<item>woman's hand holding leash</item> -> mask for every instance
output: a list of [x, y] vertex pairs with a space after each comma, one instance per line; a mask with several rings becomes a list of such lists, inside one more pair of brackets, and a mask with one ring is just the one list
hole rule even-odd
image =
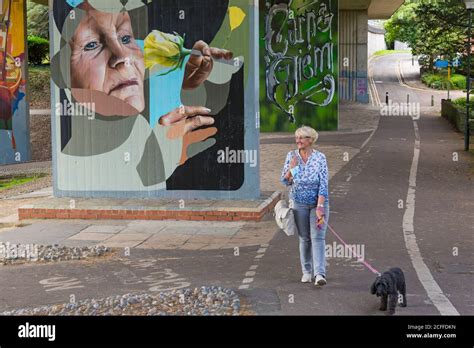
[[324, 218], [325, 216], [325, 212], [324, 207], [319, 206], [316, 208], [316, 212], [317, 220], [316, 225], [318, 229], [321, 229], [324, 224], [325, 220]]

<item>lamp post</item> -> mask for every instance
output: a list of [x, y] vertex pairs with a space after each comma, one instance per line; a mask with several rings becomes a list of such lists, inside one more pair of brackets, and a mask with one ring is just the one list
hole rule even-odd
[[467, 88], [466, 106], [465, 127], [465, 151], [469, 151], [470, 131], [469, 118], [470, 120], [470, 107], [469, 103], [470, 97], [470, 87], [471, 77], [470, 79], [471, 71], [471, 50], [472, 46], [471, 41], [471, 35], [472, 15], [472, 11], [474, 8], [474, 0], [464, 0], [466, 8], [468, 12], [469, 23], [468, 24], [468, 64]]

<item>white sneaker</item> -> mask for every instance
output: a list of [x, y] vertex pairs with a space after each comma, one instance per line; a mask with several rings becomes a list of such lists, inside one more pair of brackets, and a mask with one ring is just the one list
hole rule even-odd
[[327, 284], [326, 278], [321, 275], [317, 275], [315, 281], [315, 285], [323, 286]]
[[311, 274], [303, 274], [302, 279], [301, 277], [301, 282], [304, 283], [310, 283], [312, 281], [312, 277]]

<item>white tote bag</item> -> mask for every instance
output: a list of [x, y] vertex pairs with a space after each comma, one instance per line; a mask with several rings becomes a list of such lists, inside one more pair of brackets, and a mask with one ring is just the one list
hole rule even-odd
[[280, 200], [276, 205], [274, 209], [274, 213], [276, 222], [279, 227], [289, 236], [297, 234], [297, 227], [294, 218], [293, 209], [289, 208], [287, 202], [284, 200]]

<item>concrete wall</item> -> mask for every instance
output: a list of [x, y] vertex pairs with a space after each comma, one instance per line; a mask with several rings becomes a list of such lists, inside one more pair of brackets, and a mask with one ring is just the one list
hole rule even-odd
[[378, 31], [376, 32], [372, 31], [369, 26], [368, 37], [368, 56], [370, 57], [376, 52], [382, 50], [386, 50], [387, 48], [385, 40], [385, 36], [384, 33]]
[[397, 50], [410, 50], [410, 48], [408, 44], [403, 42], [401, 42], [397, 40], [395, 40], [394, 45], [394, 49]]
[[[53, 82], [52, 91], [52, 117], [54, 192], [56, 196], [87, 197], [200, 199], [253, 199], [259, 197], [259, 159], [258, 80], [258, 14], [256, 2], [247, 0], [185, 0], [178, 2], [171, 0], [136, 1], [118, 0], [96, 0], [88, 5], [76, 0], [55, 0], [50, 11], [51, 66]], [[202, 56], [210, 54], [202, 43], [231, 51], [234, 58], [222, 51], [212, 62]], [[89, 31], [99, 38], [99, 43], [84, 41]], [[121, 36], [109, 35], [119, 29], [128, 34]]]
[[367, 73], [368, 45], [368, 14], [367, 10], [340, 10], [339, 13], [339, 45], [340, 49], [339, 58], [339, 62], [340, 80], [339, 91], [340, 99], [365, 103], [369, 103]]

